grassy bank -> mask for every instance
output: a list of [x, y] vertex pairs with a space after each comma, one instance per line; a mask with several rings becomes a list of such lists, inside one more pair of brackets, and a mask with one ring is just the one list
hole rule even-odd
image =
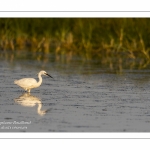
[[66, 56], [68, 63], [72, 58], [74, 56], [78, 56], [85, 60], [91, 60], [95, 59], [99, 60], [101, 64], [104, 64], [112, 69], [117, 68], [122, 71], [122, 64], [127, 64], [126, 66], [129, 68], [145, 68], [149, 65], [150, 61], [150, 19], [146, 18], [0, 18], [0, 50], [4, 51], [9, 50], [13, 52], [18, 52], [24, 50], [31, 51], [32, 55], [33, 53], [40, 52], [45, 55], [52, 53], [56, 55], [56, 60], [61, 60], [64, 55]]

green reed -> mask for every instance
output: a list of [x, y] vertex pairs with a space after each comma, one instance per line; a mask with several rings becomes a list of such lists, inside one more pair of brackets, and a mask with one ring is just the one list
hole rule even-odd
[[149, 18], [0, 18], [0, 50], [6, 51], [7, 50], [15, 52], [26, 50], [30, 51], [34, 55], [37, 51], [45, 55], [53, 53], [56, 57], [56, 61], [65, 61], [69, 63], [72, 60], [73, 56], [77, 56], [82, 57], [83, 61], [90, 60], [98, 60], [104, 66], [108, 67], [113, 70], [116, 69], [120, 71], [124, 68], [138, 68], [140, 69], [148, 67], [150, 60], [150, 20]]

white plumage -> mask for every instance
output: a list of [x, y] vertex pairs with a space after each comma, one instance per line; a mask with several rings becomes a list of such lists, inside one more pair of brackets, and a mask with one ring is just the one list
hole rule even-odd
[[16, 84], [22, 88], [26, 91], [30, 93], [30, 91], [32, 88], [36, 88], [40, 86], [42, 82], [42, 78], [41, 75], [46, 75], [52, 78], [51, 76], [44, 71], [40, 71], [38, 74], [39, 81], [38, 82], [33, 78], [24, 78], [19, 80], [15, 80], [14, 83], [15, 84]]

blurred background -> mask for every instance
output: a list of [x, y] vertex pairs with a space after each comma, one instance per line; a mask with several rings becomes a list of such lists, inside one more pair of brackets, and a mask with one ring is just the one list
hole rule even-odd
[[78, 58], [80, 61], [80, 67], [86, 63], [93, 67], [97, 66], [100, 68], [106, 68], [110, 71], [117, 73], [121, 73], [125, 69], [148, 69], [150, 62], [150, 19], [148, 18], [0, 18], [0, 58], [5, 60], [13, 64], [14, 61], [21, 59], [21, 60], [32, 59], [40, 62], [44, 65], [50, 62], [55, 62], [68, 65], [74, 63]]

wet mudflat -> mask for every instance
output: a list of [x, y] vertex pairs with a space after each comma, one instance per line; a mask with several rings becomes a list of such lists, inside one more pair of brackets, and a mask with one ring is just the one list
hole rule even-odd
[[[0, 62], [0, 132], [150, 132], [150, 70], [124, 70], [124, 74], [117, 74], [106, 71], [104, 68], [96, 68], [85, 66], [81, 68], [79, 62], [75, 63], [71, 66], [66, 67], [66, 64], [57, 64], [54, 62], [43, 67], [42, 64], [35, 62], [37, 61], [28, 60], [24, 61], [20, 60], [10, 63], [2, 59]], [[31, 90], [30, 94], [26, 93], [19, 87], [13, 84], [14, 80], [27, 77], [32, 77], [37, 79], [37, 73], [43, 69], [49, 73], [54, 79], [43, 76], [43, 83], [39, 88]]]

